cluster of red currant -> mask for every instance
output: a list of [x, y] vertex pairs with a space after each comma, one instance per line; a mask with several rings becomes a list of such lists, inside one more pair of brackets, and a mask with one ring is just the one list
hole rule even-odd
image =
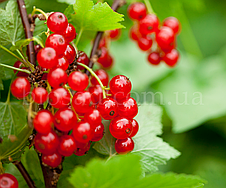
[[6, 173], [2, 174], [0, 176], [0, 188], [18, 188], [19, 184], [18, 186], [18, 182], [17, 180], [13, 175]]
[[179, 33], [180, 27], [179, 21], [174, 17], [169, 17], [164, 20], [161, 27], [159, 21], [158, 17], [154, 14], [148, 14], [146, 7], [143, 3], [138, 2], [130, 5], [128, 9], [128, 14], [131, 19], [135, 21], [133, 26], [130, 31], [130, 38], [135, 41], [136, 41], [139, 47], [143, 51], [147, 51], [149, 54], [147, 60], [153, 65], [158, 65], [163, 60], [167, 65], [171, 67], [175, 66], [179, 58], [179, 53], [176, 49], [176, 35]]

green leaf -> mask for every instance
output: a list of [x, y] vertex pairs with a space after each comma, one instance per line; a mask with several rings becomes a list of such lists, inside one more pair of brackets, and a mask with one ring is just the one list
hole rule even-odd
[[20, 14], [18, 8], [17, 2], [13, 0], [10, 0], [7, 4], [5, 10], [4, 9], [0, 9], [0, 44], [4, 46], [8, 45], [9, 44], [15, 44], [16, 41], [20, 39], [24, 38], [24, 32], [22, 23], [20, 18]]
[[29, 44], [33, 39], [20, 39], [22, 40], [18, 40], [15, 44], [16, 45], [14, 45], [9, 49], [12, 51], [14, 51], [18, 49], [21, 49]]
[[56, 0], [61, 3], [74, 4], [76, 0]]

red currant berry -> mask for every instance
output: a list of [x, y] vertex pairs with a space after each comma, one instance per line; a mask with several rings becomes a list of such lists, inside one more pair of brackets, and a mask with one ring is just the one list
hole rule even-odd
[[74, 48], [71, 44], [68, 44], [66, 49], [64, 53], [65, 58], [68, 60], [69, 64], [73, 63], [74, 60], [76, 56], [76, 52]]
[[[129, 98], [130, 98], [130, 93], [128, 93], [126, 97], [125, 97], [119, 94], [122, 94], [120, 92], [115, 94], [109, 93], [113, 95], [112, 96], [118, 103], [119, 104], [123, 102], [125, 100]], [[111, 92], [111, 91], [110, 90], [110, 92]]]
[[[26, 78], [30, 75], [29, 74], [24, 72], [18, 71], [17, 75], [15, 76], [19, 77], [23, 77]], [[21, 69], [25, 70], [29, 70], [29, 68], [27, 67], [22, 67]]]
[[[76, 147], [79, 148], [84, 148], [91, 142], [81, 143], [83, 142], [78, 142], [78, 141], [74, 139], [75, 143], [76, 143]], [[71, 135], [72, 137], [73, 135], [74, 134]], [[75, 137], [73, 137], [73, 138], [74, 138]], [[75, 152], [76, 152], [76, 151], [75, 150]]]
[[101, 49], [101, 55], [98, 60], [98, 61], [101, 65], [102, 67], [107, 68], [111, 68], [113, 65], [113, 60], [112, 56], [108, 53], [107, 48], [103, 47]]
[[136, 41], [141, 37], [141, 33], [140, 35], [138, 28], [134, 26], [132, 28], [131, 26], [130, 33], [129, 35], [132, 40]]
[[[20, 61], [16, 61], [13, 66], [13, 67], [17, 68], [21, 68], [23, 65], [24, 64]], [[13, 70], [14, 73], [18, 72], [16, 71], [18, 70]]]
[[[89, 59], [86, 53], [82, 51], [79, 51], [78, 54], [79, 56], [77, 60], [78, 63], [81, 63], [88, 66], [89, 62]], [[76, 67], [80, 70], [84, 70], [85, 68], [79, 65]]]
[[172, 29], [175, 34], [178, 34], [180, 29], [180, 24], [177, 18], [173, 17], [170, 17], [166, 18], [163, 22], [163, 26], [166, 26]]
[[147, 35], [158, 31], [159, 21], [157, 16], [153, 14], [148, 14], [144, 19], [140, 21], [139, 26], [139, 32], [143, 35]]
[[118, 112], [118, 106], [116, 101], [114, 100], [116, 99], [110, 98], [106, 98], [102, 100], [101, 100], [98, 105], [97, 108], [99, 111], [102, 117], [107, 120], [110, 120], [117, 116]]
[[47, 27], [53, 32], [64, 32], [66, 29], [68, 25], [68, 21], [66, 16], [62, 13], [58, 12], [55, 12], [53, 13], [48, 17], [47, 22]]
[[56, 52], [55, 49], [54, 49], [50, 47], [46, 47], [42, 49], [41, 49], [37, 55], [37, 60], [39, 64], [42, 68], [46, 68], [48, 69], [52, 68], [56, 66], [58, 62], [58, 57]]
[[32, 97], [35, 102], [39, 104], [42, 104], [47, 100], [48, 96], [48, 92], [46, 91], [47, 90], [41, 87], [36, 87], [38, 88], [34, 88], [32, 92]]
[[161, 59], [160, 54], [156, 52], [151, 52], [148, 56], [148, 62], [153, 65], [158, 65], [160, 63]]
[[94, 104], [98, 104], [99, 101], [103, 99], [103, 91], [100, 85], [96, 85], [89, 87], [88, 90], [91, 94], [92, 100], [92, 101]]
[[59, 139], [56, 133], [52, 131], [47, 134], [43, 134], [37, 133], [37, 135], [35, 137], [34, 144], [36, 149], [43, 154], [47, 155], [51, 155], [52, 154], [56, 151], [59, 144]]
[[57, 129], [64, 132], [70, 131], [75, 125], [77, 121], [77, 118], [75, 114], [71, 109], [65, 108], [63, 109], [59, 109], [54, 116], [55, 120], [55, 122], [54, 123]]
[[112, 136], [118, 139], [124, 139], [130, 136], [132, 131], [132, 125], [129, 119], [122, 117], [118, 117], [114, 118], [111, 122], [109, 126], [110, 134], [111, 132]]
[[42, 162], [49, 166], [53, 168], [55, 168], [61, 164], [62, 160], [62, 156], [56, 152], [56, 153], [51, 154], [49, 155], [43, 154], [42, 157]]
[[73, 97], [72, 101], [72, 105], [75, 111], [82, 114], [87, 112], [92, 109], [92, 100], [90, 92], [84, 91], [80, 92], [77, 92]]
[[19, 99], [26, 97], [28, 94], [29, 96], [30, 91], [30, 87], [31, 87], [29, 82], [26, 78], [20, 77], [18, 78], [17, 78], [12, 82], [11, 87], [11, 91], [12, 95], [16, 97], [17, 98], [21, 98]]
[[76, 143], [73, 137], [69, 135], [64, 135], [60, 137], [60, 144], [58, 148], [58, 152], [63, 156], [71, 156], [76, 149]]
[[0, 188], [17, 188], [19, 187], [17, 179], [12, 175], [7, 173], [3, 173], [5, 174], [1, 174], [0, 177]]
[[51, 105], [55, 108], [60, 108], [67, 107], [70, 102], [70, 95], [68, 91], [66, 89], [62, 88], [55, 88], [57, 89], [53, 89], [49, 95], [49, 101]]
[[132, 127], [132, 131], [130, 137], [134, 137], [137, 133], [139, 129], [139, 125], [137, 121], [134, 119], [131, 121]]
[[179, 54], [177, 50], [175, 49], [174, 49], [169, 52], [164, 54], [166, 55], [163, 56], [163, 60], [168, 66], [173, 67], [175, 66], [178, 61], [179, 57]]
[[78, 149], [73, 153], [78, 156], [82, 156], [86, 154], [87, 154], [88, 150], [89, 151], [91, 144], [92, 143], [88, 142], [85, 147], [80, 148], [76, 148]]
[[118, 114], [123, 117], [125, 117], [129, 119], [131, 119], [135, 117], [137, 115], [138, 111], [138, 107], [136, 102], [135, 99], [134, 99], [130, 97], [131, 98], [129, 98], [125, 100], [120, 104], [119, 103], [118, 110]]
[[93, 109], [91, 110], [85, 114], [84, 119], [86, 121], [91, 125], [100, 125], [102, 120], [100, 113], [97, 109]]
[[107, 40], [105, 36], [104, 38], [102, 38], [99, 44], [99, 48], [106, 47], [107, 47]]
[[123, 139], [117, 139], [115, 143], [115, 149], [118, 154], [127, 154], [127, 153], [132, 151], [134, 148], [134, 143], [132, 139], [133, 138], [128, 138], [130, 137]]
[[76, 91], [81, 91], [85, 90], [88, 86], [89, 82], [89, 80], [88, 76], [84, 73], [77, 71], [72, 72], [69, 76], [68, 81], [68, 83], [71, 88], [72, 89]]
[[67, 76], [66, 72], [63, 69], [59, 68], [53, 68], [53, 70], [52, 68], [48, 74], [48, 77], [47, 78], [49, 83], [53, 88], [57, 88], [62, 86], [66, 84], [68, 79]]
[[[100, 70], [96, 70], [95, 73], [98, 77], [104, 86], [108, 86], [109, 78], [109, 76], [107, 72], [102, 69], [98, 69]], [[94, 85], [99, 85], [99, 83], [95, 77], [92, 77], [91, 79], [91, 83]]]
[[56, 67], [59, 68], [63, 69], [65, 72], [68, 68], [69, 66], [69, 63], [67, 59], [63, 56], [64, 57], [62, 57], [58, 59], [58, 63]]
[[146, 16], [147, 12], [146, 6], [142, 3], [136, 2], [138, 3], [135, 3], [131, 4], [128, 8], [128, 14], [131, 19], [137, 20], [141, 20]]
[[72, 133], [76, 141], [77, 140], [79, 142], [86, 143], [90, 141], [92, 139], [93, 133], [91, 126], [88, 122], [82, 121], [78, 123], [77, 123]]
[[99, 125], [95, 126], [94, 131], [93, 137], [92, 137], [91, 141], [97, 142], [98, 141], [102, 139], [104, 135], [104, 126], [101, 122]]
[[73, 25], [69, 23], [65, 31], [59, 34], [62, 34], [66, 40], [68, 42], [72, 42], [76, 37], [76, 31]]
[[47, 110], [42, 110], [38, 112], [33, 120], [33, 124], [35, 129], [38, 133], [45, 134], [49, 134], [47, 133], [51, 132], [54, 122], [54, 118], [52, 114]]
[[152, 39], [147, 37], [148, 38], [142, 38], [144, 37], [138, 39], [138, 44], [139, 48], [143, 51], [147, 51], [151, 48], [153, 43]]
[[109, 36], [112, 40], [116, 40], [120, 37], [121, 33], [121, 30], [119, 29], [113, 29], [115, 30], [110, 30], [109, 32]]
[[42, 49], [42, 46], [38, 44], [34, 46], [34, 48], [36, 56], [37, 56], [38, 52]]

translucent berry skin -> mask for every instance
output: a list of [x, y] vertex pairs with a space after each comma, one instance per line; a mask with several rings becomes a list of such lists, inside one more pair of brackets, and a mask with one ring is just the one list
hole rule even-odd
[[21, 99], [27, 96], [28, 94], [29, 96], [30, 89], [31, 87], [29, 82], [26, 78], [20, 77], [18, 78], [16, 78], [12, 83], [10, 87], [12, 95], [16, 97], [16, 98], [20, 98]]
[[137, 121], [134, 119], [132, 120], [131, 121], [132, 127], [132, 131], [130, 137], [134, 137], [137, 133], [139, 129], [139, 125]]
[[101, 49], [101, 55], [98, 60], [98, 61], [101, 65], [102, 67], [108, 69], [112, 67], [114, 62], [113, 58], [112, 57], [107, 50], [107, 48], [103, 47]]
[[160, 64], [161, 58], [159, 53], [155, 52], [151, 52], [148, 56], [148, 62], [153, 65], [157, 65]]
[[19, 187], [17, 179], [12, 175], [7, 173], [3, 173], [5, 174], [1, 174], [0, 177], [0, 187], [3, 188], [17, 188]]
[[41, 49], [37, 55], [37, 60], [39, 64], [42, 68], [45, 68], [50, 69], [56, 66], [58, 62], [58, 57], [56, 52], [55, 49], [54, 49], [50, 47], [46, 47], [42, 49]]
[[59, 139], [56, 133], [52, 131], [47, 134], [43, 134], [37, 133], [36, 138], [35, 136], [34, 144], [36, 149], [43, 154], [47, 155], [51, 155], [52, 154], [56, 152], [54, 151], [56, 151], [59, 144]]
[[98, 104], [99, 101], [103, 99], [103, 91], [100, 85], [95, 85], [90, 87], [89, 86], [88, 90], [91, 94], [92, 101], [94, 104]]
[[88, 153], [89, 150], [91, 145], [91, 142], [89, 142], [86, 144], [87, 145], [81, 148], [77, 148], [77, 150], [73, 153], [78, 156], [82, 156]]
[[173, 67], [175, 66], [178, 61], [179, 57], [179, 54], [177, 50], [175, 49], [174, 49], [169, 52], [164, 54], [166, 55], [163, 56], [163, 60], [168, 66]]
[[115, 149], [118, 154], [127, 154], [127, 153], [132, 151], [134, 148], [134, 143], [132, 139], [133, 138], [128, 138], [130, 137], [123, 139], [117, 139], [115, 143]]
[[159, 21], [156, 15], [152, 14], [148, 14], [144, 19], [140, 21], [139, 26], [139, 31], [142, 35], [146, 35], [150, 34], [154, 32], [157, 32], [158, 30], [159, 25]]
[[162, 27], [156, 35], [156, 41], [161, 49], [164, 51], [170, 50], [171, 46], [173, 46], [175, 41], [175, 37], [174, 33], [172, 29], [168, 27]]
[[128, 8], [128, 14], [131, 19], [138, 20], [138, 21], [143, 19], [146, 16], [147, 12], [146, 6], [142, 3], [136, 2], [138, 3], [135, 3], [131, 4]]
[[46, 38], [45, 46], [48, 47], [53, 47], [51, 48], [55, 49], [56, 52], [58, 56], [59, 56], [63, 55], [66, 49], [68, 44], [63, 36], [63, 35], [58, 34], [54, 33], [50, 35], [49, 35], [47, 39]]
[[117, 95], [118, 98], [126, 98], [129, 93], [130, 93], [132, 86], [131, 82], [130, 82], [129, 78], [125, 77], [127, 76], [122, 75], [118, 75], [116, 76], [111, 79], [109, 84], [111, 92], [115, 95]]
[[69, 64], [73, 63], [74, 60], [76, 56], [76, 52], [74, 48], [71, 44], [68, 44], [64, 53], [65, 58], [68, 60]]
[[99, 125], [100, 125], [102, 120], [100, 113], [97, 109], [93, 109], [91, 110], [84, 115], [84, 120], [88, 122], [91, 126], [96, 125], [94, 126]]
[[71, 156], [76, 149], [77, 147], [76, 148], [76, 143], [73, 137], [69, 135], [64, 135], [60, 137], [60, 144], [58, 148], [58, 152], [63, 156]]
[[115, 30], [110, 30], [109, 33], [109, 37], [112, 39], [110, 40], [115, 40], [119, 39], [119, 38], [121, 34], [121, 30], [119, 29], [113, 29]]
[[75, 125], [77, 121], [77, 118], [75, 114], [72, 110], [67, 108], [62, 108], [64, 109], [59, 109], [54, 116], [54, 124], [57, 129], [61, 131], [66, 132], [72, 130]]
[[75, 127], [72, 132], [73, 136], [78, 142], [85, 143], [89, 142], [92, 138], [93, 134], [93, 131], [90, 124], [88, 122], [82, 121], [78, 123], [77, 123]]
[[80, 92], [77, 92], [73, 97], [72, 101], [72, 105], [75, 111], [82, 114], [86, 113], [90, 110], [92, 109], [92, 100], [90, 92], [84, 91]]
[[43, 104], [48, 98], [48, 93], [45, 88], [39, 87], [35, 88], [34, 88], [32, 92], [32, 97], [35, 102], [39, 104]]
[[118, 113], [118, 106], [116, 100], [112, 98], [104, 98], [106, 99], [102, 99], [97, 106], [97, 108], [99, 111], [102, 117], [107, 120], [110, 120], [116, 117]]
[[180, 24], [177, 18], [173, 17], [170, 17], [166, 18], [163, 22], [163, 26], [166, 26], [172, 29], [174, 33], [174, 34], [178, 34], [180, 29]]
[[63, 56], [64, 57], [62, 57], [58, 59], [58, 63], [56, 67], [59, 68], [63, 69], [65, 72], [68, 68], [69, 66], [69, 63], [67, 59]]
[[[105, 70], [101, 69], [97, 70], [96, 69], [95, 73], [101, 81], [104, 86], [108, 86], [109, 79], [109, 75], [108, 74]], [[94, 85], [99, 85], [99, 83], [95, 77], [92, 77], [91, 79], [91, 83]]]
[[74, 40], [75, 38], [76, 40], [76, 31], [73, 25], [69, 23], [68, 24], [68, 25], [66, 29], [66, 30], [59, 34], [62, 34], [68, 43], [69, 42], [70, 42]]
[[62, 88], [55, 88], [57, 89], [53, 89], [49, 95], [49, 101], [51, 105], [55, 108], [62, 108], [68, 106], [68, 105], [70, 102], [70, 95], [68, 91], [66, 89]]
[[34, 127], [37, 132], [42, 134], [46, 134], [50, 133], [54, 124], [54, 118], [52, 114], [52, 113], [47, 110], [42, 110], [38, 112], [33, 120], [33, 123]]
[[122, 117], [117, 117], [115, 118], [111, 121], [111, 122], [109, 126], [110, 134], [111, 132], [112, 136], [118, 139], [124, 139], [130, 136], [132, 131], [132, 125], [130, 120], [126, 118]]
[[84, 73], [77, 71], [72, 72], [69, 76], [68, 81], [68, 83], [71, 88], [72, 89], [76, 91], [81, 91], [85, 90], [88, 86], [89, 82], [89, 80], [88, 76]]
[[59, 153], [55, 152], [55, 153], [48, 155], [43, 154], [42, 157], [42, 162], [49, 166], [53, 168], [55, 168], [60, 165], [62, 161], [62, 157]]
[[58, 12], [56, 12], [52, 13], [48, 18], [47, 21], [47, 25], [48, 27], [52, 32], [56, 32], [57, 33], [65, 31], [68, 25], [68, 21], [66, 16], [62, 13]]
[[48, 74], [47, 79], [51, 87], [52, 86], [53, 88], [57, 88], [62, 86], [66, 84], [68, 79], [68, 77], [66, 73], [63, 69], [59, 68], [53, 68], [53, 70], [52, 68]]
[[102, 139], [104, 135], [104, 126], [101, 122], [100, 124], [94, 127], [94, 131], [93, 136], [91, 140], [92, 141], [96, 142]]
[[125, 100], [121, 103], [118, 106], [118, 114], [123, 117], [125, 117], [129, 119], [132, 119], [137, 115], [138, 111], [138, 107], [135, 99], [134, 99], [130, 97], [131, 98], [129, 98]]
[[153, 42], [151, 38], [142, 38], [144, 37], [138, 39], [138, 44], [139, 48], [143, 51], [148, 51], [152, 46]]

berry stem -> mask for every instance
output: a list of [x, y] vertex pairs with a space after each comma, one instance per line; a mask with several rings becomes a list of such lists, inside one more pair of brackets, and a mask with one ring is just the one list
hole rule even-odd
[[2, 162], [0, 160], [0, 175], [4, 173], [5, 170], [4, 169], [2, 165]]
[[156, 14], [153, 9], [151, 4], [149, 0], [144, 0], [144, 2], [147, 8], [148, 12], [148, 13], [152, 14]]
[[75, 45], [77, 47], [83, 33], [83, 28], [81, 28], [78, 35]]
[[36, 9], [35, 5], [33, 8], [32, 14], [31, 12], [31, 16], [34, 16], [35, 12], [39, 12], [44, 15], [44, 16], [46, 19], [47, 21], [48, 17], [47, 15], [43, 10], [39, 9]]
[[22, 50], [17, 50], [19, 49], [16, 50], [17, 52], [21, 57], [22, 58], [24, 59], [23, 63], [28, 67], [30, 67], [32, 71], [36, 70], [34, 69], [34, 65], [29, 62], [26, 58], [25, 55], [24, 55]]
[[0, 63], [0, 66], [4, 67], [15, 70], [22, 72], [24, 72], [30, 74], [31, 72], [29, 70], [23, 69], [18, 68], [14, 67], [4, 64]]

